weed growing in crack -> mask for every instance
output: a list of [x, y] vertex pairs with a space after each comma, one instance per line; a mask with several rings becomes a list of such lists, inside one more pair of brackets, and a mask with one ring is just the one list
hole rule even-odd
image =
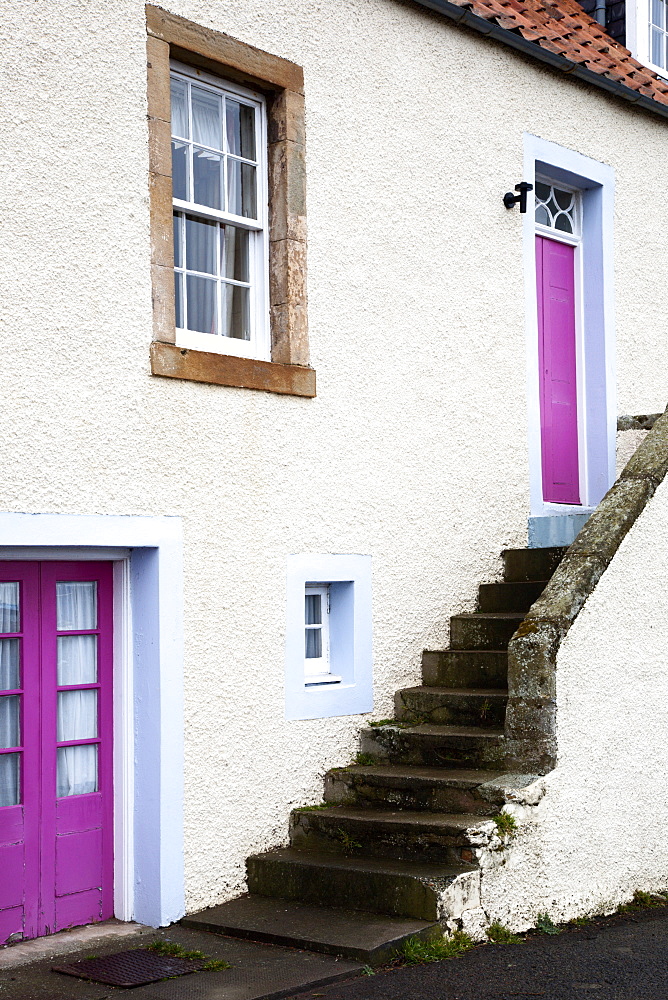
[[416, 937], [411, 937], [404, 943], [401, 954], [407, 964], [412, 965], [438, 961], [459, 957], [475, 947], [475, 943], [469, 935], [462, 931], [455, 931], [451, 935], [435, 941], [423, 941]]
[[355, 840], [343, 829], [339, 828], [336, 832], [337, 837], [343, 846], [345, 852], [351, 852], [362, 848], [362, 844]]
[[317, 811], [321, 810], [330, 809], [332, 804], [323, 802], [318, 804], [302, 806], [298, 807], [298, 812], [311, 811]]
[[632, 912], [639, 909], [666, 905], [668, 901], [665, 894], [651, 894], [641, 890], [636, 890], [631, 901], [621, 905], [617, 908], [617, 912], [621, 914]]
[[378, 763], [378, 759], [374, 755], [367, 753], [362, 752], [358, 752], [355, 757], [354, 763], [360, 765], [372, 766]]
[[561, 929], [555, 925], [547, 912], [539, 914], [536, 918], [536, 930], [540, 933], [552, 935], [561, 934]]
[[365, 965], [362, 969], [362, 975], [367, 976], [373, 976], [376, 974], [374, 969], [369, 966], [370, 965]]
[[506, 812], [502, 812], [493, 818], [494, 823], [496, 824], [497, 830], [500, 836], [513, 836], [517, 830], [517, 823], [514, 816]]
[[188, 950], [175, 942], [161, 940], [157, 940], [150, 944], [147, 949], [159, 954], [163, 955], [191, 960], [207, 960], [200, 971], [218, 971], [233, 968], [230, 964], [224, 960], [218, 959], [208, 959], [204, 952], [197, 950]]
[[522, 942], [522, 938], [512, 932], [498, 921], [495, 921], [488, 927], [486, 932], [489, 940], [496, 944], [513, 944]]

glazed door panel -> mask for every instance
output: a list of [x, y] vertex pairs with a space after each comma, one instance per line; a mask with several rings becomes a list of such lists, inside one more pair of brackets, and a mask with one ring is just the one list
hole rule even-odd
[[536, 253], [539, 352], [541, 441], [543, 499], [550, 502], [580, 504], [579, 473], [575, 304], [575, 247], [543, 237], [536, 236]]
[[[0, 801], [0, 851], [12, 852], [12, 879], [0, 883], [0, 943], [13, 934], [33, 937], [54, 932], [70, 926], [108, 918], [113, 914], [112, 632], [112, 571], [110, 563], [37, 563], [0, 564], [0, 581], [21, 571], [21, 633], [10, 637], [22, 640], [21, 689], [0, 695], [0, 699], [17, 695], [21, 702], [21, 742], [0, 754], [17, 753], [22, 766], [17, 780]], [[14, 719], [4, 724], [12, 739], [17, 733]], [[5, 872], [4, 858], [0, 852], [0, 868]], [[20, 801], [12, 805], [11, 794]]]

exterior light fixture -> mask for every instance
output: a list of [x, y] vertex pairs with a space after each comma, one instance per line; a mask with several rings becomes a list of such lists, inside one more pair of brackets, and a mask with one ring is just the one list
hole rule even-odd
[[527, 210], [527, 193], [533, 189], [533, 185], [524, 181], [514, 186], [516, 191], [520, 193], [516, 196], [511, 192], [507, 192], [503, 197], [503, 203], [508, 210], [519, 203], [520, 207], [520, 213], [524, 214]]

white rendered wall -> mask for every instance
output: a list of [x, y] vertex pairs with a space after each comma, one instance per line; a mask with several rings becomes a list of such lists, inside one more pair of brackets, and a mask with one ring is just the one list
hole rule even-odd
[[616, 172], [616, 212], [618, 413], [650, 413], [664, 409], [668, 359], [662, 290], [668, 282], [668, 204], [655, 194], [664, 188], [668, 126], [410, 5], [390, 0], [164, 0], [170, 10], [304, 65], [307, 108], [309, 322], [319, 396], [311, 400], [150, 377], [148, 358], [151, 324], [144, 0], [44, 5], [31, 0], [0, 0], [0, 44], [3, 52], [2, 239], [12, 252], [3, 258], [1, 506], [6, 511], [180, 515], [184, 526], [186, 898], [189, 911], [239, 893], [247, 854], [285, 842], [289, 807], [321, 798], [323, 772], [353, 757], [362, 716], [286, 723], [283, 698], [286, 558], [291, 552], [356, 553], [373, 556], [375, 716], [389, 715], [395, 689], [418, 681], [421, 650], [446, 644], [450, 614], [473, 607], [478, 582], [498, 575], [500, 549], [525, 543], [528, 509], [526, 374], [521, 219], [500, 200], [522, 177], [523, 134], [528, 131], [610, 164]]
[[668, 888], [668, 846], [665, 835], [668, 818], [665, 790], [668, 779], [668, 673], [666, 669], [668, 602], [666, 583], [668, 543], [668, 482], [664, 482], [628, 535], [571, 628], [559, 652], [557, 663], [557, 727], [559, 760], [557, 768], [543, 779], [545, 794], [536, 809], [518, 810], [520, 831], [505, 854], [506, 864], [486, 871], [482, 878], [482, 906], [487, 916], [522, 930], [535, 923], [536, 914], [547, 911], [555, 922], [586, 914], [613, 910], [637, 890], [654, 891]]

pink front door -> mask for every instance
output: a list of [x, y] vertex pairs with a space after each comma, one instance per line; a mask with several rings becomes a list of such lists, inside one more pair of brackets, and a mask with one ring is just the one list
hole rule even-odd
[[541, 236], [536, 236], [536, 253], [539, 349], [541, 442], [543, 497], [547, 502], [580, 504], [579, 476], [577, 391], [575, 305], [575, 247]]
[[30, 938], [113, 916], [112, 660], [112, 569], [109, 563], [0, 562], [0, 945], [14, 935]]

